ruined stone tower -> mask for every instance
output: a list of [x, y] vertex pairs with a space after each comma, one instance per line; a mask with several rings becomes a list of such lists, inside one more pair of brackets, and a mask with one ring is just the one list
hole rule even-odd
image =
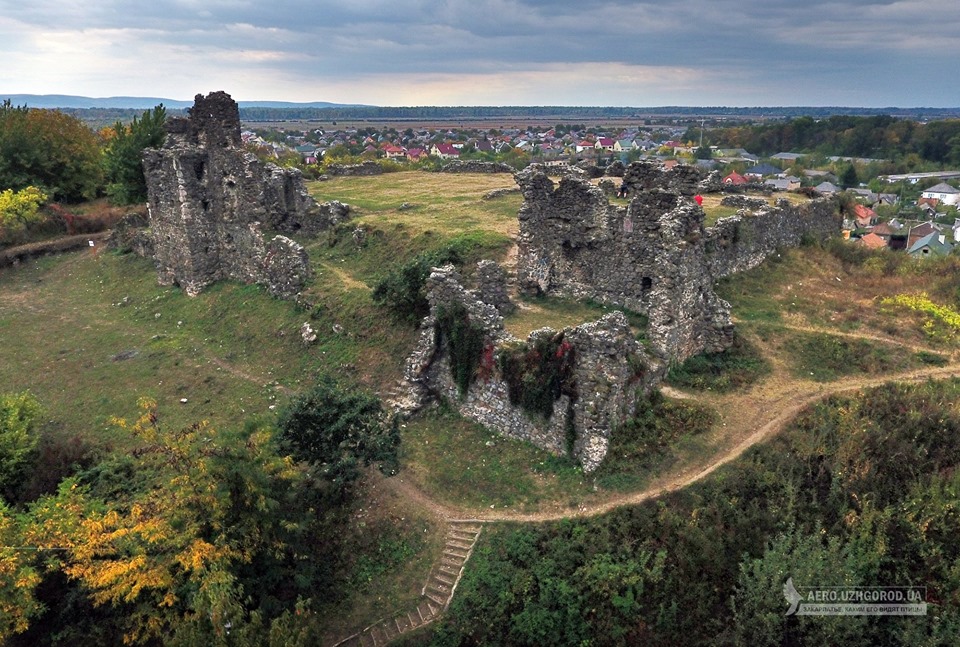
[[238, 106], [226, 92], [214, 92], [205, 97], [198, 94], [187, 118], [174, 118], [167, 122], [167, 137], [163, 148], [145, 150], [143, 163], [147, 182], [150, 223], [160, 283], [180, 285], [189, 295], [196, 295], [207, 285], [225, 278], [264, 285], [274, 294], [289, 299], [300, 290], [310, 274], [306, 253], [299, 244], [282, 235], [265, 242], [261, 228], [286, 232], [320, 230], [346, 215], [346, 205], [318, 205], [306, 192], [300, 171], [264, 164], [242, 148]]

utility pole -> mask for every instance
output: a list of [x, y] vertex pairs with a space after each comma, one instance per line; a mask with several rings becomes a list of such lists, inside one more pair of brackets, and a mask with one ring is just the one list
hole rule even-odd
[[699, 148], [703, 148], [703, 139], [704, 127], [705, 119], [701, 117], [701, 128], [700, 137]]

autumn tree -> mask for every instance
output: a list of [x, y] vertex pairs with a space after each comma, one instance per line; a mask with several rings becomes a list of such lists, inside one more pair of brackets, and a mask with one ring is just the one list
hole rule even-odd
[[21, 526], [13, 512], [1, 498], [0, 500], [0, 643], [5, 643], [11, 636], [24, 632], [33, 618], [41, 613], [42, 608], [35, 595], [35, 590], [42, 577], [35, 567], [35, 554], [23, 545], [24, 541]]
[[19, 191], [8, 189], [0, 192], [0, 243], [6, 242], [21, 232], [28, 226], [43, 219], [38, 209], [48, 198], [39, 188], [33, 186], [29, 186]]
[[8, 99], [0, 107], [0, 188], [18, 190], [31, 186], [40, 187], [51, 199], [75, 202], [95, 197], [102, 182], [100, 145], [96, 134], [78, 119], [58, 111], [34, 109], [13, 106]]
[[164, 124], [167, 117], [163, 104], [144, 112], [140, 118], [135, 117], [129, 127], [118, 121], [113, 127], [111, 136], [104, 151], [104, 169], [107, 183], [106, 192], [114, 202], [121, 204], [131, 204], [145, 201], [147, 197], [147, 187], [142, 165], [143, 150], [147, 148], [157, 148], [163, 144], [165, 137]]
[[[273, 621], [259, 610], [267, 593], [293, 599], [311, 590], [310, 565], [315, 558], [306, 539], [320, 513], [304, 467], [277, 453], [271, 428], [254, 425], [221, 433], [202, 422], [173, 432], [161, 427], [154, 402], [143, 400], [141, 416], [135, 422], [115, 421], [138, 442], [135, 450], [112, 460], [130, 463], [125, 477], [111, 479], [108, 468], [64, 482], [56, 496], [40, 498], [31, 508], [31, 524], [23, 536], [30, 545], [64, 551], [50, 553], [48, 565], [82, 586], [96, 607], [113, 607], [112, 620], [119, 624], [127, 643], [143, 643], [182, 632], [223, 643], [231, 629], [239, 631], [254, 619], [261, 627]], [[249, 577], [266, 569], [272, 571], [273, 580]], [[275, 580], [283, 582], [284, 591], [264, 590]]]

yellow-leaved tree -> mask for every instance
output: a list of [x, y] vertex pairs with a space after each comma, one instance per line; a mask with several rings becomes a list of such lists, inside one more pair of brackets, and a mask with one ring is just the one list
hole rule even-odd
[[[110, 605], [124, 610], [124, 641], [129, 644], [141, 643], [185, 629], [224, 640], [231, 627], [239, 627], [249, 616], [244, 604], [248, 595], [236, 572], [264, 554], [282, 553], [289, 548], [285, 539], [298, 523], [283, 500], [303, 477], [302, 468], [275, 451], [271, 429], [252, 427], [220, 434], [205, 422], [170, 432], [159, 425], [155, 401], [141, 400], [141, 415], [136, 421], [116, 420], [116, 425], [136, 436], [140, 445], [131, 452], [137, 484], [128, 492], [105, 502], [92, 495], [89, 487], [65, 481], [57, 495], [40, 500], [32, 509], [33, 517], [26, 540], [36, 546], [66, 549], [54, 555], [53, 564], [88, 590], [95, 606]], [[303, 520], [314, 511], [303, 509]]]
[[0, 192], [0, 229], [6, 230], [7, 234], [20, 232], [29, 224], [39, 221], [42, 217], [38, 208], [47, 201], [47, 197], [38, 187], [30, 186], [18, 191], [8, 189]]

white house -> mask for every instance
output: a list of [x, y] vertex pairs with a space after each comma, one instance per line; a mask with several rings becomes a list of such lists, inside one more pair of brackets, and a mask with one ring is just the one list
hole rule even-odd
[[921, 193], [921, 198], [934, 199], [938, 200], [940, 204], [949, 205], [957, 205], [960, 201], [960, 189], [955, 188], [948, 184], [944, 183], [941, 183], [929, 188]]

